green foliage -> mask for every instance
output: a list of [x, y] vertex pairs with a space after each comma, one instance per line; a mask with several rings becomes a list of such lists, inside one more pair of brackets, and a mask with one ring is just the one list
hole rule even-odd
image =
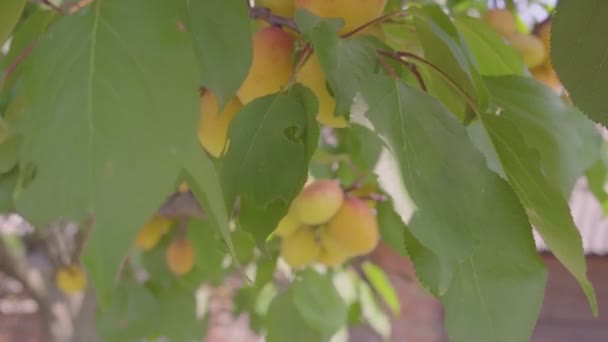
[[[608, 7], [586, 1], [560, 1], [552, 34], [552, 59], [571, 98], [532, 79], [533, 71], [525, 68], [521, 54], [481, 19], [468, 15], [470, 9], [487, 10], [487, 1], [448, 1], [444, 7], [431, 0], [388, 2], [378, 23], [348, 37], [337, 33], [346, 21], [332, 13], [326, 18], [298, 8], [292, 20], [250, 9], [243, 1], [97, 0], [71, 16], [30, 3], [0, 0], [0, 46], [10, 38], [0, 55], [0, 211], [17, 211], [39, 228], [59, 219], [79, 222], [91, 231], [84, 245], [82, 260], [98, 298], [98, 327], [103, 340], [126, 341], [165, 338], [171, 341], [201, 340], [207, 331], [208, 309], [200, 299], [212, 294], [214, 285], [226, 290], [236, 277], [241, 282], [234, 299], [234, 314], [248, 314], [251, 328], [270, 341], [324, 342], [350, 325], [369, 324], [386, 337], [390, 330], [382, 306], [398, 316], [402, 302], [384, 270], [362, 257], [337, 265], [289, 269], [281, 258], [282, 239], [272, 233], [310, 177], [338, 179], [348, 197], [359, 197], [372, 207], [382, 244], [413, 263], [418, 281], [445, 306], [445, 325], [452, 341], [529, 341], [541, 308], [547, 272], [537, 253], [531, 229], [536, 229], [552, 251], [584, 289], [594, 314], [598, 310], [592, 286], [588, 279], [581, 240], [569, 211], [568, 199], [577, 179], [586, 175], [592, 191], [607, 208], [605, 146], [592, 121], [608, 124], [602, 90], [606, 88], [601, 15]], [[280, 89], [245, 104], [227, 125], [226, 154], [212, 160], [196, 140], [200, 117], [199, 89], [207, 88], [216, 96], [219, 110], [236, 95], [252, 64], [252, 29], [261, 27], [261, 20], [295, 29], [294, 74]], [[311, 75], [323, 81], [335, 104], [335, 113], [349, 119], [347, 128], [328, 128], [316, 123], [317, 112], [333, 106], [331, 99], [318, 100], [315, 93], [297, 82], [296, 73], [311, 52], [318, 57], [323, 74]], [[169, 245], [183, 237], [192, 245], [194, 264], [190, 271], [176, 276], [169, 266]], [[159, 233], [157, 245], [147, 248], [133, 242], [145, 223], [158, 212], [171, 219], [172, 228]], [[262, 88], [275, 70], [262, 70], [257, 80]], [[313, 242], [321, 245], [323, 236], [316, 234]], [[183, 180], [189, 189], [175, 190]], [[171, 207], [183, 200], [190, 205]]]
[[252, 45], [248, 19], [248, 10], [244, 1], [236, 0], [210, 0], [204, 1], [186, 0], [187, 8], [187, 24], [192, 33], [195, 49], [201, 72], [201, 84], [211, 90], [218, 100], [219, 106], [223, 107], [234, 95], [246, 77], [252, 58]]
[[553, 63], [560, 78], [575, 104], [585, 112], [591, 119], [604, 125], [608, 125], [608, 105], [602, 95], [608, 91], [608, 66], [605, 62], [606, 58], [605, 54], [608, 44], [604, 38], [604, 19], [608, 13], [608, 5], [604, 2], [597, 2], [588, 0], [578, 1], [567, 1], [563, 0], [558, 3], [551, 34], [551, 54]]
[[10, 37], [11, 33], [15, 26], [18, 22], [27, 0], [2, 0], [0, 3], [0, 47], [5, 43], [8, 37]]

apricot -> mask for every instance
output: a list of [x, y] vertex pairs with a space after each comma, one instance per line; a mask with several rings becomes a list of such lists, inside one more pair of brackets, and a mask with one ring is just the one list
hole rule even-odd
[[229, 101], [220, 114], [216, 97], [209, 91], [205, 91], [200, 97], [199, 106], [200, 104], [200, 117], [198, 129], [198, 140], [208, 153], [214, 157], [220, 157], [226, 149], [226, 143], [229, 126], [236, 114], [242, 106], [237, 97], [235, 97]]
[[187, 183], [186, 182], [182, 182], [178, 185], [177, 192], [182, 193], [188, 192], [189, 191], [189, 187]]
[[317, 96], [319, 108], [316, 118], [319, 123], [335, 128], [341, 128], [349, 126], [346, 120], [343, 116], [338, 116], [334, 115], [335, 105], [335, 101], [327, 89], [326, 84], [326, 78], [316, 55], [312, 54], [298, 72], [296, 77], [296, 81], [311, 89], [315, 94]]
[[63, 266], [57, 270], [55, 280], [57, 288], [67, 295], [78, 293], [84, 290], [87, 286], [87, 278], [85, 273], [79, 265], [71, 264], [73, 265]]
[[531, 69], [530, 70], [531, 74], [535, 79], [544, 84], [553, 90], [554, 92], [559, 93], [562, 91], [563, 87], [559, 78], [557, 74], [550, 64], [543, 64], [539, 66]]
[[299, 0], [295, 0], [295, 7], [298, 8], [306, 9], [320, 17], [327, 18], [343, 18], [345, 23], [344, 27], [339, 32], [343, 34], [351, 31], [382, 15], [387, 0]]
[[358, 198], [349, 197], [344, 200], [342, 205], [338, 211], [326, 225], [326, 237], [323, 241], [331, 241], [342, 250], [353, 255], [363, 255], [372, 251], [377, 245], [379, 241], [379, 230], [375, 214], [365, 201]]
[[300, 223], [297, 219], [293, 214], [288, 212], [288, 214], [282, 218], [278, 225], [273, 234], [280, 237], [286, 237], [291, 235], [295, 233], [300, 227]]
[[293, 214], [299, 222], [308, 225], [317, 225], [325, 223], [336, 214], [344, 199], [344, 192], [338, 183], [332, 180], [318, 180], [305, 187], [296, 197], [292, 202], [291, 207]]
[[496, 31], [504, 37], [506, 37], [516, 32], [516, 24], [515, 19], [513, 15], [509, 10], [505, 9], [492, 9], [487, 11], [483, 14], [482, 19], [488, 24]]
[[166, 261], [170, 271], [179, 276], [184, 275], [190, 272], [194, 265], [196, 253], [192, 245], [188, 239], [183, 237], [181, 237], [174, 240], [168, 247], [166, 251]]
[[271, 12], [280, 16], [291, 18], [294, 16], [295, 8], [294, 0], [256, 0], [255, 5], [257, 6], [269, 8]]
[[135, 245], [145, 251], [149, 250], [155, 247], [158, 243], [164, 234], [166, 234], [170, 229], [172, 225], [172, 221], [166, 218], [158, 216], [155, 216], [147, 222], [140, 230], [137, 235], [135, 241]]
[[306, 226], [299, 229], [293, 234], [282, 239], [280, 249], [280, 255], [292, 268], [302, 268], [314, 262], [321, 252], [321, 247], [317, 240], [314, 227]]
[[541, 65], [545, 60], [547, 53], [542, 41], [536, 36], [515, 32], [508, 36], [507, 39], [512, 46], [520, 52], [524, 59], [524, 63], [528, 68], [532, 68]]
[[317, 263], [330, 267], [336, 267], [341, 265], [345, 263], [349, 259], [349, 255], [335, 250], [330, 250], [323, 248], [318, 258], [317, 259]]
[[246, 78], [237, 93], [238, 97], [243, 104], [246, 104], [257, 98], [280, 91], [288, 82], [294, 70], [293, 56], [294, 48], [294, 38], [280, 27], [268, 26], [260, 29], [253, 35], [253, 56], [251, 65]]

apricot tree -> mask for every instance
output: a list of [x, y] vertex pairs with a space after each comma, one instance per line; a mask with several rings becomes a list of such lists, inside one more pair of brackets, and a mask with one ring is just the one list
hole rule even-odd
[[349, 324], [369, 320], [368, 297], [384, 301], [398, 315], [399, 305], [381, 270], [365, 259], [382, 242], [413, 261], [419, 282], [446, 308], [446, 330], [454, 341], [528, 341], [542, 304], [547, 272], [534, 245], [533, 228], [582, 287], [593, 313], [598, 311], [592, 286], [587, 277], [581, 239], [569, 211], [567, 200], [577, 178], [588, 177], [599, 199], [604, 198], [605, 162], [601, 152], [603, 141], [593, 122], [608, 123], [603, 90], [607, 89], [602, 15], [608, 12], [607, 5], [585, 0], [561, 0], [556, 11], [546, 6], [543, 20], [523, 20], [538, 1], [505, 1], [501, 8], [478, 1], [415, 1], [375, 0], [130, 0], [50, 1], [0, 0], [0, 76], [0, 165], [3, 212], [17, 212], [38, 228], [59, 220], [79, 223], [78, 251], [56, 267], [56, 285], [70, 296], [90, 285], [97, 296], [99, 334], [107, 341], [127, 341], [165, 337], [173, 341], [189, 341], [205, 335], [206, 317], [196, 299], [202, 284], [220, 284], [233, 275], [245, 282], [236, 299], [237, 312], [248, 312], [252, 328], [270, 341], [328, 341]]

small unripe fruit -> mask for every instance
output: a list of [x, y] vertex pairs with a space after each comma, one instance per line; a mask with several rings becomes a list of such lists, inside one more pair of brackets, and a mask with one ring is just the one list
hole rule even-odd
[[343, 204], [335, 215], [327, 224], [326, 229], [327, 238], [339, 245], [341, 249], [353, 255], [363, 255], [372, 251], [377, 245], [379, 241], [379, 230], [376, 218], [372, 209], [361, 199], [349, 197], [345, 199]]
[[294, 70], [293, 58], [294, 48], [294, 38], [280, 27], [268, 26], [257, 31], [253, 37], [253, 56], [251, 65], [246, 78], [237, 93], [238, 97], [243, 104], [246, 104], [257, 98], [280, 91], [288, 82]]
[[288, 212], [287, 214], [279, 223], [277, 227], [273, 233], [277, 236], [282, 237], [286, 237], [291, 235], [295, 233], [298, 229], [300, 227], [300, 223], [294, 215]]
[[69, 295], [81, 292], [87, 287], [87, 278], [85, 273], [80, 266], [76, 265], [71, 265], [62, 267], [57, 271], [55, 280], [58, 288], [64, 293]]
[[542, 64], [547, 56], [547, 53], [541, 40], [536, 36], [524, 34], [516, 32], [507, 37], [507, 39], [513, 47], [517, 49], [522, 55], [524, 60], [524, 64], [529, 68], [533, 68]]
[[166, 251], [166, 262], [171, 272], [179, 276], [189, 273], [193, 269], [196, 253], [190, 241], [185, 238], [178, 238], [169, 245]]
[[242, 106], [236, 96], [229, 101], [220, 113], [216, 97], [209, 91], [205, 91], [200, 97], [199, 106], [200, 104], [200, 116], [198, 130], [198, 135], [199, 141], [208, 153], [214, 157], [220, 157], [225, 152], [226, 148], [227, 136], [230, 124]]
[[135, 245], [145, 251], [149, 250], [155, 247], [159, 242], [163, 235], [167, 233], [170, 229], [172, 225], [172, 221], [166, 218], [158, 216], [155, 216], [147, 222], [140, 230], [137, 235], [135, 241]]
[[316, 238], [314, 228], [310, 227], [302, 227], [293, 234], [282, 239], [280, 249], [280, 255], [292, 268], [302, 268], [314, 262], [321, 252], [321, 247]]
[[516, 32], [516, 26], [515, 19], [513, 15], [509, 10], [505, 9], [492, 9], [485, 12], [482, 18], [485, 22], [489, 24], [492, 28], [504, 37], [506, 37]]
[[291, 205], [291, 210], [296, 218], [302, 223], [308, 225], [318, 225], [327, 222], [339, 209], [344, 199], [344, 192], [337, 182], [330, 180], [318, 180], [305, 187], [301, 193], [296, 196]]

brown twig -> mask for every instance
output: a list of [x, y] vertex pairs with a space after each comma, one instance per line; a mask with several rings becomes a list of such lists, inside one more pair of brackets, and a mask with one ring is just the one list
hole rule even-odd
[[62, 8], [54, 4], [49, 0], [38, 0], [39, 3], [49, 7], [53, 10], [57, 12], [62, 14], [66, 14], [66, 11]]
[[387, 51], [383, 50], [376, 51], [381, 55], [389, 57], [397, 61], [402, 64], [410, 70], [417, 80], [422, 90], [426, 92], [428, 91], [426, 85], [422, 76], [419, 71], [415, 65], [404, 60], [401, 58], [403, 57], [400, 52]]
[[16, 69], [32, 51], [34, 47], [38, 46], [39, 40], [37, 39], [25, 48], [23, 50], [15, 59], [6, 69], [5, 73], [2, 79], [2, 85], [6, 82]]
[[296, 32], [300, 32], [295, 21], [291, 19], [273, 14], [268, 8], [262, 7], [249, 7], [249, 14], [252, 19], [257, 19], [265, 21], [272, 25], [286, 27]]
[[381, 16], [374, 19], [352, 30], [341, 35], [341, 38], [347, 38], [356, 34], [375, 24], [380, 23], [393, 18], [397, 16], [407, 15], [406, 10], [398, 10]]
[[170, 196], [165, 203], [161, 206], [157, 212], [158, 215], [172, 219], [189, 218], [200, 218], [204, 217], [204, 213], [197, 199], [191, 191], [184, 192], [177, 192]]

